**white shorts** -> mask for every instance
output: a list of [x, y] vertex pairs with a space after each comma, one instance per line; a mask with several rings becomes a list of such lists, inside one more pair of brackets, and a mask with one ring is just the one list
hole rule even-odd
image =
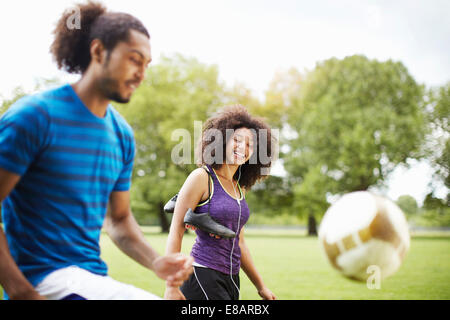
[[46, 276], [35, 288], [40, 294], [48, 299], [55, 300], [60, 300], [75, 295], [82, 299], [93, 300], [160, 300], [161, 298], [151, 293], [127, 284], [122, 283], [113, 279], [108, 276], [101, 276], [75, 266], [70, 266], [55, 271]]

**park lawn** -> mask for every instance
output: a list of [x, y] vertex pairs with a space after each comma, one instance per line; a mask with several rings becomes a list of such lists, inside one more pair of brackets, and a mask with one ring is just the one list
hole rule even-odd
[[[396, 274], [382, 282], [380, 289], [368, 289], [365, 283], [346, 279], [331, 267], [322, 252], [317, 238], [305, 236], [291, 230], [250, 230], [246, 231], [246, 240], [255, 263], [266, 284], [276, 295], [279, 299], [293, 300], [322, 299], [450, 299], [450, 236], [440, 236], [412, 237], [411, 248], [402, 266]], [[162, 296], [164, 292], [164, 282], [158, 278], [150, 271], [137, 264], [118, 250], [106, 234], [102, 234], [101, 241], [102, 257], [109, 266], [109, 275], [117, 280], [128, 283]], [[162, 254], [165, 249], [167, 234], [161, 234], [154, 228], [145, 228], [145, 234], [150, 243]], [[260, 299], [257, 292], [245, 274], [241, 271], [241, 299], [246, 300]], [[184, 236], [182, 251], [188, 254], [194, 241], [194, 235], [191, 233]]]
[[[248, 230], [246, 239], [256, 266], [268, 287], [274, 292], [279, 299], [295, 300], [314, 299], [450, 299], [450, 236], [445, 236], [412, 237], [411, 248], [402, 266], [396, 274], [382, 282], [380, 289], [368, 289], [365, 282], [357, 282], [343, 277], [331, 267], [322, 252], [317, 237], [308, 237], [287, 231], [271, 232]], [[114, 246], [107, 236], [103, 236], [101, 242], [103, 250], [102, 256], [109, 265], [110, 275], [115, 279], [132, 284], [161, 296], [164, 292], [164, 282], [158, 279], [152, 272], [145, 269], [129, 259]], [[241, 270], [241, 299], [246, 300], [259, 299], [256, 289]], [[159, 252], [164, 253], [167, 235], [156, 233], [146, 233], [147, 239]], [[194, 241], [194, 237], [192, 233], [184, 237], [182, 252], [188, 253]]]

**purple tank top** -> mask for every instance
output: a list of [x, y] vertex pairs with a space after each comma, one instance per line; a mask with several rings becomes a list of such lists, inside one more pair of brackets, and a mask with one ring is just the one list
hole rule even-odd
[[[250, 212], [247, 204], [242, 194], [240, 199], [241, 211], [240, 222], [239, 219], [239, 205], [236, 199], [226, 192], [219, 181], [213, 169], [209, 165], [207, 167], [212, 177], [212, 184], [211, 199], [206, 203], [196, 207], [194, 213], [201, 213], [208, 212], [208, 206], [212, 218], [223, 225], [236, 232], [237, 237], [233, 239], [224, 239], [226, 238], [217, 239], [210, 237], [208, 233], [198, 229], [196, 231], [197, 236], [194, 244], [192, 248], [191, 254], [196, 262], [206, 267], [228, 274], [232, 271], [232, 274], [238, 274], [240, 269], [241, 253], [239, 245], [239, 234], [242, 228], [248, 220]], [[232, 270], [230, 264], [232, 250]]]

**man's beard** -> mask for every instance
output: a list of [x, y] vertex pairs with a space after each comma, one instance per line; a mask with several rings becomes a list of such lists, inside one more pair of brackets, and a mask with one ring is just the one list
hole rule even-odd
[[99, 82], [99, 87], [104, 96], [108, 99], [120, 103], [128, 103], [130, 100], [130, 98], [124, 98], [120, 95], [119, 90], [119, 85], [118, 80], [112, 78], [108, 69], [109, 64], [110, 60], [110, 52], [108, 52], [106, 59], [103, 65], [103, 76]]
[[118, 90], [119, 85], [117, 80], [111, 78], [106, 76], [99, 81], [99, 87], [104, 96], [108, 99], [119, 103], [128, 103], [130, 100], [130, 98], [125, 98], [121, 96]]

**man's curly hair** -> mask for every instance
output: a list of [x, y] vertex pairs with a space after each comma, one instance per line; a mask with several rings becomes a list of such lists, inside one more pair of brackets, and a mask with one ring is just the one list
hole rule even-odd
[[[90, 46], [92, 40], [99, 39], [107, 50], [109, 54], [119, 42], [128, 41], [131, 28], [144, 34], [150, 39], [150, 36], [146, 28], [138, 19], [127, 13], [115, 12], [109, 12], [101, 3], [89, 1], [84, 4], [79, 4], [74, 8], [69, 9], [65, 11], [58, 21], [53, 33], [55, 37], [50, 49], [59, 69], [63, 69], [69, 73], [84, 73], [87, 69], [91, 61]], [[80, 18], [80, 28], [70, 28], [68, 22], [74, 14], [74, 12], [79, 12]]]
[[[231, 129], [236, 130], [240, 128], [245, 128], [250, 129], [253, 133], [253, 153], [249, 160], [241, 166], [241, 175], [239, 181], [241, 186], [248, 190], [257, 182], [267, 177], [273, 160], [272, 140], [271, 129], [262, 118], [252, 116], [243, 105], [234, 105], [232, 106], [227, 106], [222, 109], [212, 117], [207, 120], [204, 126], [198, 150], [198, 166], [209, 164], [214, 169], [220, 168], [226, 161], [226, 145], [231, 136], [227, 130]], [[211, 155], [214, 159], [214, 163], [209, 163], [204, 150], [215, 141], [211, 136], [210, 132], [219, 130], [223, 138], [222, 152], [223, 158], [218, 160], [213, 150]], [[265, 151], [268, 159], [263, 160], [260, 155], [261, 148]], [[239, 170], [234, 174], [234, 179], [238, 180]], [[260, 133], [262, 133], [267, 138], [261, 139]]]

